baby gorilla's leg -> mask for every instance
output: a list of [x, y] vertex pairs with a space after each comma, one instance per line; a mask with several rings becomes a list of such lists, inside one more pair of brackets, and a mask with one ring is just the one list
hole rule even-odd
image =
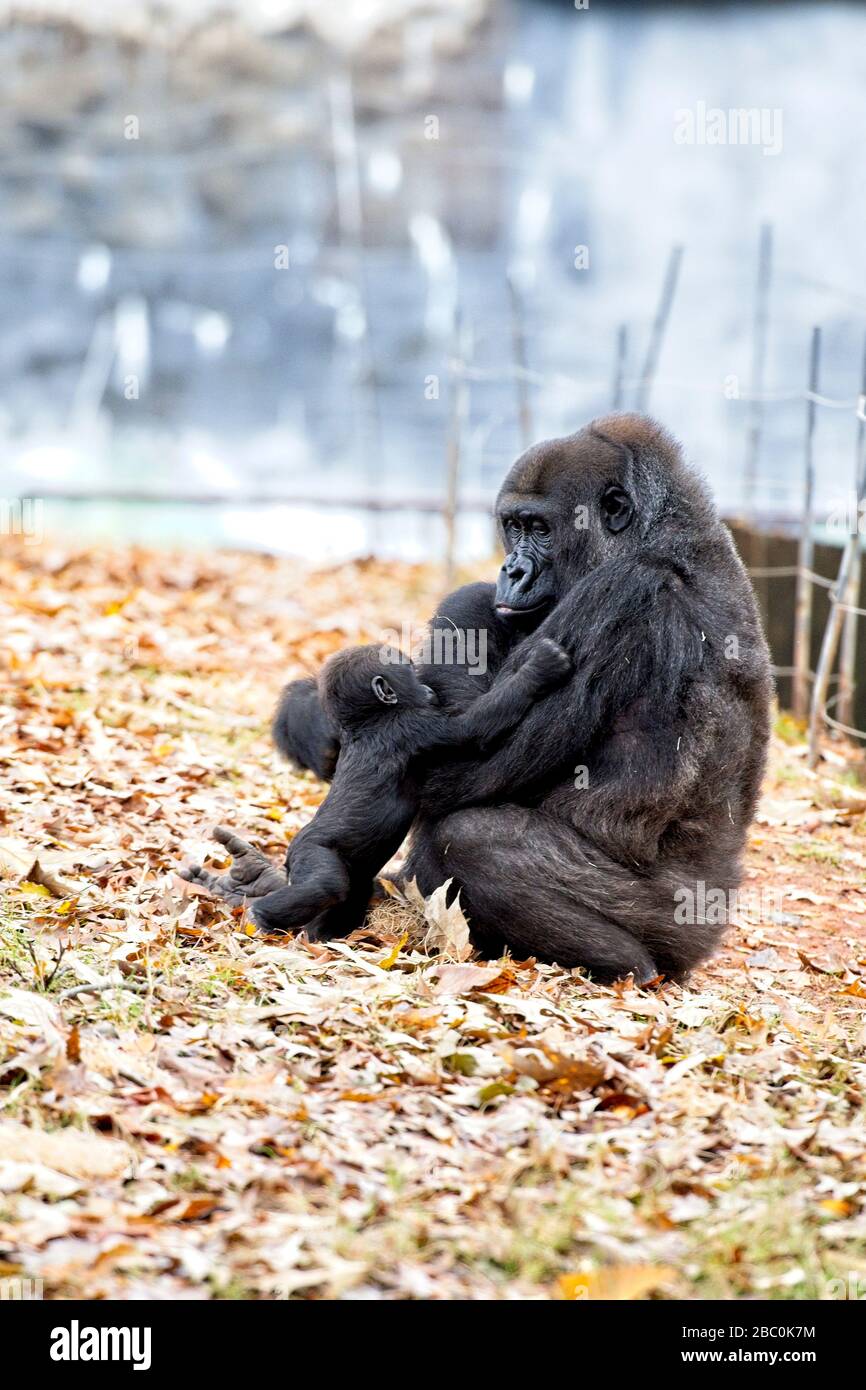
[[214, 838], [226, 848], [234, 859], [228, 873], [217, 875], [196, 864], [189, 865], [180, 871], [180, 877], [221, 898], [233, 907], [242, 905], [247, 899], [266, 896], [285, 886], [285, 872], [279, 869], [263, 854], [224, 827], [218, 826], [213, 832]]
[[345, 902], [350, 896], [350, 878], [347, 868], [337, 853], [327, 847], [306, 845], [302, 852], [291, 857], [290, 883], [262, 898], [256, 899], [251, 908], [252, 915], [256, 923], [265, 930], [278, 932], [300, 927], [312, 922], [322, 914]]

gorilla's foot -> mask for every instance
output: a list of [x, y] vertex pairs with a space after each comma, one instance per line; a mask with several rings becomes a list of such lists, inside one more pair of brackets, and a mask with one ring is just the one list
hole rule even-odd
[[180, 876], [185, 880], [205, 889], [233, 906], [242, 906], [246, 899], [262, 897], [286, 886], [286, 873], [275, 867], [265, 855], [224, 827], [218, 826], [213, 832], [214, 838], [228, 850], [233, 859], [230, 870], [223, 874], [215, 874], [198, 865], [189, 865], [180, 871]]

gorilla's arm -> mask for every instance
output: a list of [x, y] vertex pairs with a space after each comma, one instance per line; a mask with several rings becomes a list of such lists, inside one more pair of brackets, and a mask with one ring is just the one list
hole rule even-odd
[[454, 748], [469, 744], [478, 750], [512, 730], [539, 698], [565, 681], [573, 669], [569, 656], [559, 645], [547, 638], [542, 638], [532, 646], [526, 659], [515, 670], [495, 681], [491, 688], [476, 698], [466, 710], [434, 720], [428, 719], [431, 730], [428, 748]]
[[[670, 728], [678, 720], [680, 699], [685, 682], [700, 671], [704, 657], [705, 606], [669, 564], [636, 559], [619, 559], [603, 564], [576, 583], [525, 645], [530, 650], [537, 639], [551, 638], [572, 654], [576, 668], [571, 682], [535, 703], [517, 728], [487, 755], [458, 757], [431, 771], [421, 797], [425, 815], [443, 814], [460, 807], [505, 797], [513, 799], [541, 788], [573, 768], [617, 715], [641, 699], [650, 710], [658, 729]], [[506, 660], [500, 680], [506, 679], [518, 654]]]

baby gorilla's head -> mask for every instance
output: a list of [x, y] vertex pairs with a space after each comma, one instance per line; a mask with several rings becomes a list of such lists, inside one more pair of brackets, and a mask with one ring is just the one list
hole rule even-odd
[[342, 650], [327, 661], [319, 677], [319, 685], [325, 711], [332, 720], [341, 727], [349, 729], [356, 728], [390, 711], [410, 709], [422, 709], [436, 702], [436, 696], [429, 686], [423, 684], [411, 660], [397, 649], [375, 644]]

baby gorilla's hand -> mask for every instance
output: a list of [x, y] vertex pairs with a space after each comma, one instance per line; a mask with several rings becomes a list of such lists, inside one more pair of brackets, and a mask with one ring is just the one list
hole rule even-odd
[[573, 663], [567, 652], [550, 638], [541, 638], [532, 649], [523, 668], [537, 684], [539, 691], [546, 691], [562, 683], [573, 672]]

